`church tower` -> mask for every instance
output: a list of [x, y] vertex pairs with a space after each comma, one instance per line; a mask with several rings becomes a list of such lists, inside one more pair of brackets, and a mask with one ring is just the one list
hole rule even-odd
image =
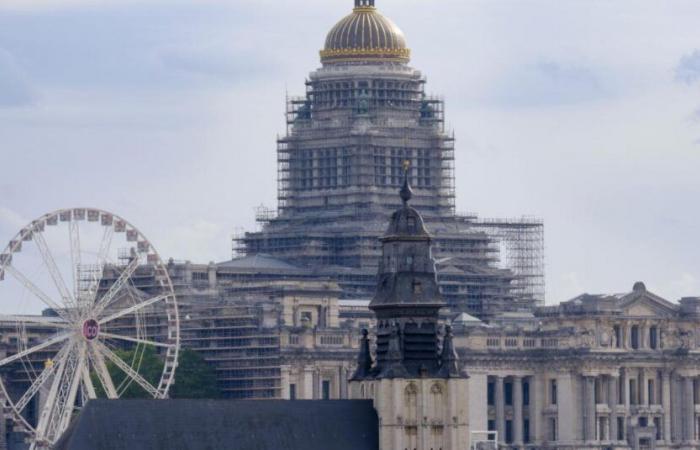
[[377, 318], [376, 361], [372, 360], [368, 332], [364, 329], [358, 362], [358, 368], [350, 383], [350, 397], [356, 399], [372, 399], [379, 416], [381, 450], [467, 450], [469, 444], [468, 403], [468, 377], [462, 370], [454, 347], [451, 329], [447, 325], [440, 340], [439, 310], [446, 305], [438, 290], [434, 260], [431, 254], [431, 237], [425, 227], [421, 215], [408, 204], [413, 195], [408, 176], [409, 165], [407, 161], [404, 165], [404, 179], [400, 194], [402, 206], [393, 213], [388, 229], [382, 240], [382, 257], [380, 262], [376, 294], [370, 305]]

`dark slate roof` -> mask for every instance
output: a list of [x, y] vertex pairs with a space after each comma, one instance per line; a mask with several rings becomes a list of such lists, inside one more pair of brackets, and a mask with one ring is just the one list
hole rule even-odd
[[286, 401], [280, 400], [260, 401], [192, 400], [93, 400], [83, 409], [57, 444], [54, 450], [230, 450], [378, 450], [378, 417], [370, 401], [333, 400], [329, 401]]

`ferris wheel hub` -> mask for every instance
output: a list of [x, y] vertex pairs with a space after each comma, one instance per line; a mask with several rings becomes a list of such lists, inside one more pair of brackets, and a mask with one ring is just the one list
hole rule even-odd
[[99, 322], [95, 319], [88, 319], [83, 322], [82, 331], [82, 335], [86, 340], [91, 341], [97, 338], [100, 330], [100, 326]]

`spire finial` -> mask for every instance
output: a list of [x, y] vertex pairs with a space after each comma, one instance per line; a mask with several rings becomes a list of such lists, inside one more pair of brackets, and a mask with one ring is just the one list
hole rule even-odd
[[372, 364], [373, 364], [370, 349], [370, 344], [368, 334], [369, 334], [367, 329], [363, 329], [360, 347], [360, 352], [358, 358], [358, 363], [356, 371], [354, 374], [352, 379], [359, 380], [366, 378], [371, 374]]
[[404, 178], [403, 185], [400, 191], [400, 196], [404, 204], [407, 205], [408, 201], [412, 198], [413, 192], [409, 183], [409, 176], [408, 176], [411, 164], [410, 160], [404, 160], [403, 165], [404, 174]]

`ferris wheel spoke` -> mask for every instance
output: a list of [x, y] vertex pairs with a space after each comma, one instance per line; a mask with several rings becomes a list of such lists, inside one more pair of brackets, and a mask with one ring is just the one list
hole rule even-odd
[[47, 348], [64, 341], [70, 338], [74, 333], [66, 333], [59, 335], [33, 347], [27, 349], [18, 353], [0, 360], [0, 367], [4, 366], [32, 354]]
[[33, 235], [34, 240], [41, 254], [43, 261], [49, 272], [63, 300], [65, 305], [75, 306], [75, 303], [73, 297], [68, 289], [52, 254], [41, 232], [35, 232]]
[[[47, 400], [48, 407], [43, 410], [37, 430], [37, 440], [43, 441], [53, 445], [63, 432], [67, 428], [75, 408], [78, 390], [81, 384], [83, 369], [86, 363], [86, 342], [73, 343], [66, 358], [61, 375], [55, 377], [50, 394], [54, 395]], [[58, 388], [54, 390], [54, 386], [57, 382]]]
[[107, 260], [114, 234], [114, 227], [110, 226], [105, 226], [97, 257], [98, 273], [93, 280], [94, 284], [93, 291], [91, 300], [92, 304], [95, 304], [104, 273], [104, 268]]
[[99, 301], [96, 305], [93, 314], [97, 316], [108, 307], [117, 296], [121, 290], [127, 283], [140, 264], [138, 257], [134, 257], [124, 269], [118, 278], [103, 297], [99, 299]]
[[94, 345], [91, 342], [88, 346], [88, 356], [91, 363], [106, 395], [110, 399], [114, 399], [118, 398], [118, 395], [112, 379], [107, 368], [104, 358], [96, 349]]
[[78, 305], [80, 305], [80, 294], [79, 296], [80, 280], [81, 252], [80, 245], [80, 232], [79, 223], [74, 220], [69, 222], [68, 230], [69, 229], [70, 250], [71, 256], [71, 263], [73, 287], [73, 297]]
[[148, 393], [155, 398], [160, 398], [161, 396], [160, 392], [129, 365], [105, 345], [100, 342], [96, 342], [95, 347], [102, 355], [111, 361], [129, 377], [145, 390]]
[[166, 295], [157, 296], [132, 306], [116, 312], [106, 317], [99, 319], [98, 322], [100, 325], [128, 315], [137, 312], [142, 309], [164, 300], [171, 296], [170, 294], [164, 294]]
[[96, 399], [97, 397], [96, 391], [90, 373], [88, 365], [86, 361], [82, 368], [82, 384], [86, 392], [88, 399]]
[[69, 345], [60, 350], [51, 364], [46, 365], [44, 369], [41, 373], [32, 383], [28, 389], [17, 402], [14, 403], [14, 407], [20, 414], [31, 400], [42, 387], [65, 361], [69, 349]]
[[62, 318], [68, 322], [71, 321], [69, 314], [64, 307], [61, 307], [21, 272], [12, 266], [5, 266], [5, 271], [15, 278], [19, 282], [29, 291]]
[[126, 336], [109, 333], [101, 331], [99, 334], [99, 336], [106, 338], [117, 340], [126, 341], [134, 343], [157, 347], [170, 348], [174, 347], [174, 345], [160, 342]]

